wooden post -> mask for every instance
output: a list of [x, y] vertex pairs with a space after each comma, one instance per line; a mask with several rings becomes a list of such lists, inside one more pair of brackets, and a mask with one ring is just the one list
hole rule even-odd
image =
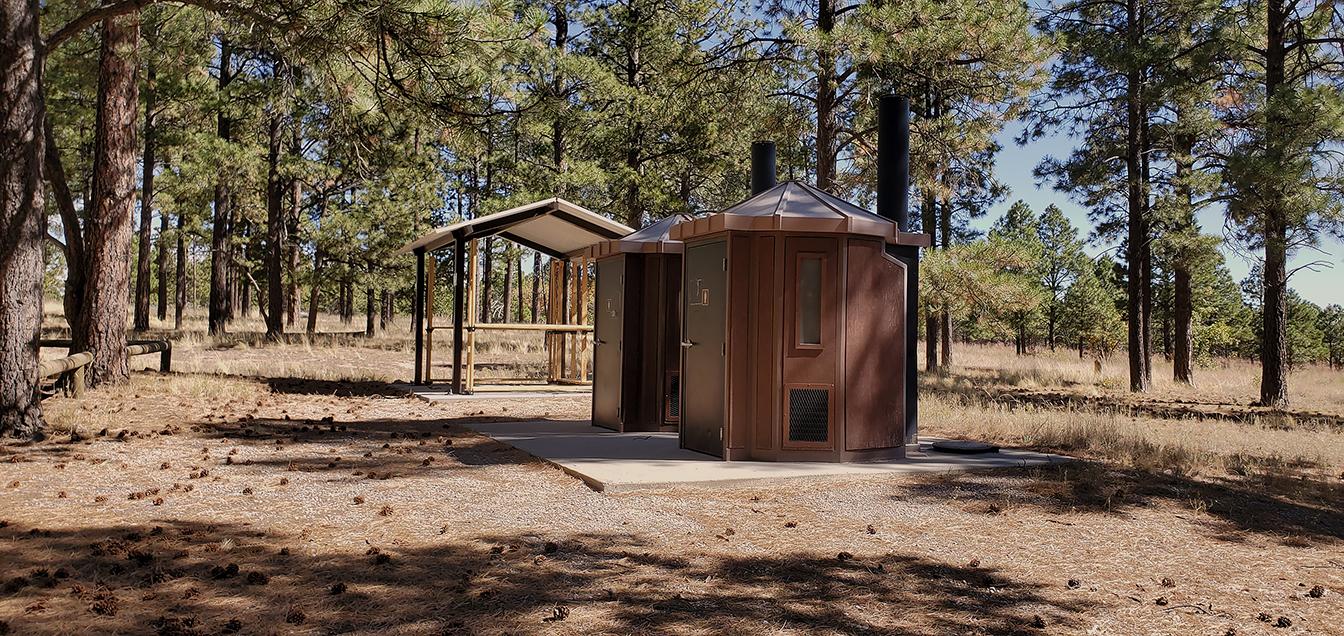
[[[567, 261], [566, 267], [569, 274], [568, 296], [566, 324], [570, 325], [577, 324], [578, 306], [581, 301], [578, 291], [580, 283], [581, 271], [573, 261]], [[566, 377], [576, 380], [577, 370], [577, 336], [570, 334], [566, 362]]]
[[425, 252], [423, 248], [419, 248], [414, 251], [416, 258], [416, 276], [413, 302], [415, 346], [415, 357], [414, 384], [422, 385], [423, 357], [423, 299], [425, 272]]
[[479, 295], [478, 282], [478, 272], [479, 248], [478, 241], [474, 239], [469, 242], [469, 250], [467, 264], [467, 300], [466, 321], [468, 329], [466, 336], [465, 366], [464, 370], [465, 380], [464, 392], [469, 394], [474, 392], [475, 372], [475, 350], [476, 336], [474, 327], [477, 323]]
[[453, 247], [454, 269], [453, 332], [453, 355], [452, 390], [454, 394], [463, 394], [463, 376], [462, 372], [464, 340], [465, 288], [465, 261], [466, 249], [461, 240], [457, 240]]
[[[579, 290], [577, 298], [577, 319], [575, 324], [583, 325], [587, 323], [587, 305], [589, 281], [588, 262], [587, 257], [581, 257], [578, 262], [579, 272]], [[586, 380], [590, 360], [588, 338], [586, 333], [576, 332], [574, 337], [577, 342], [578, 354], [575, 360], [576, 379], [581, 381]]]
[[[548, 275], [546, 323], [551, 324], [559, 324], [562, 320], [561, 308], [562, 278], [560, 272], [561, 262], [555, 258], [549, 262]], [[560, 347], [562, 343], [562, 336], [557, 333], [547, 333], [546, 338], [546, 346], [548, 357], [548, 382], [556, 382], [561, 378], [560, 355]]]
[[432, 371], [433, 365], [434, 317], [434, 297], [436, 270], [436, 262], [435, 258], [428, 258], [426, 265], [425, 304], [426, 327], [424, 383], [428, 385], [433, 383]]
[[172, 346], [171, 341], [164, 340], [164, 347], [160, 353], [160, 373], [167, 373], [171, 372], [171, 362]]
[[83, 397], [85, 390], [85, 369], [87, 365], [82, 365], [77, 367], [72, 371], [71, 380], [70, 392], [73, 397], [78, 398]]

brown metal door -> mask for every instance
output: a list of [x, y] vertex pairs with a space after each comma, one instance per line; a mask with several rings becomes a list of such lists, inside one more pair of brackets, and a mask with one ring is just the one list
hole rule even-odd
[[604, 259], [597, 264], [596, 314], [594, 323], [595, 337], [593, 399], [593, 424], [621, 431], [622, 417], [622, 371], [621, 367], [624, 299], [624, 257]]
[[682, 346], [683, 353], [681, 439], [682, 447], [716, 456], [722, 456], [726, 405], [726, 357], [727, 241], [715, 241], [686, 248], [684, 257], [685, 269], [682, 298], [684, 320]]

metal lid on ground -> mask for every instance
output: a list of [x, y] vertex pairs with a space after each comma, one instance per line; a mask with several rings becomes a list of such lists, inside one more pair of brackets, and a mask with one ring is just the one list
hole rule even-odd
[[991, 444], [970, 440], [939, 440], [932, 443], [929, 447], [935, 451], [956, 454], [973, 454], [996, 453], [999, 451], [999, 447]]
[[599, 242], [624, 237], [634, 232], [631, 228], [563, 199], [556, 197], [535, 202], [435, 229], [403, 247], [401, 252], [410, 252], [418, 250], [432, 251], [449, 246], [459, 241], [467, 241], [496, 235], [524, 246], [557, 258], [566, 258]]
[[622, 238], [596, 243], [589, 248], [585, 255], [594, 258], [601, 258], [620, 253], [683, 253], [684, 243], [670, 238], [671, 229], [676, 225], [693, 219], [690, 215], [678, 213], [659, 220]]
[[785, 231], [819, 233], [861, 234], [880, 238], [889, 243], [927, 246], [929, 242], [927, 235], [900, 232], [895, 223], [819, 189], [797, 181], [787, 181], [764, 191], [738, 204], [715, 214], [681, 223], [671, 229], [670, 239], [683, 240], [728, 230], [747, 231]]

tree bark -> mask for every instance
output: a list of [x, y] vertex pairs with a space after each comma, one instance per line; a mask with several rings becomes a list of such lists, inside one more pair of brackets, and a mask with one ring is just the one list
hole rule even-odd
[[319, 312], [319, 305], [318, 307], [320, 284], [320, 277], [322, 270], [322, 252], [320, 248], [316, 248], [314, 253], [313, 270], [313, 274], [310, 284], [308, 308], [308, 313], [306, 325], [306, 333], [310, 335], [315, 333], [317, 317]]
[[[816, 182], [819, 189], [830, 192], [833, 188], [836, 170], [836, 136], [838, 124], [835, 112], [837, 108], [836, 61], [828, 48], [829, 40], [817, 52], [817, 92], [815, 96], [816, 112]], [[834, 28], [837, 6], [836, 0], [818, 0], [817, 29], [828, 39]]]
[[148, 331], [149, 325], [151, 263], [151, 238], [153, 214], [153, 197], [155, 157], [154, 111], [155, 107], [155, 70], [152, 63], [147, 66], [145, 100], [144, 139], [142, 163], [142, 184], [140, 206], [140, 220], [137, 250], [137, 265], [133, 325], [136, 332]]
[[[941, 363], [941, 369], [950, 369], [953, 363], [952, 340], [952, 322], [950, 313], [945, 305], [940, 313]], [[949, 250], [952, 244], [952, 207], [949, 194], [944, 193], [940, 207], [940, 226], [939, 230], [942, 250]], [[950, 172], [944, 169], [941, 180], [945, 188], [950, 187]]]
[[367, 336], [373, 336], [376, 332], [376, 327], [375, 318], [376, 314], [375, 299], [375, 291], [371, 281], [374, 268], [371, 260], [367, 265], [367, 270], [370, 280], [366, 288], [365, 301], [365, 309], [366, 319], [365, 332]]
[[71, 331], [75, 330], [83, 303], [85, 262], [83, 231], [79, 213], [75, 210], [74, 201], [56, 143], [51, 122], [44, 114], [44, 157], [45, 179], [51, 188], [51, 194], [62, 222], [66, 249], [65, 250], [67, 274], [64, 289], [63, 307], [66, 321]]
[[176, 280], [176, 287], [174, 321], [174, 331], [181, 331], [184, 309], [187, 302], [187, 287], [188, 283], [186, 267], [187, 263], [187, 248], [184, 215], [178, 214], [176, 224], [176, 266], [175, 270]]
[[282, 340], [284, 331], [285, 296], [286, 292], [283, 271], [287, 241], [286, 233], [288, 221], [283, 199], [286, 192], [286, 186], [279, 172], [279, 162], [282, 139], [281, 133], [282, 117], [278, 112], [271, 114], [268, 127], [267, 177], [267, 240], [266, 257], [267, 291], [266, 338], [272, 342]]
[[[1127, 269], [1127, 305], [1128, 351], [1131, 392], [1146, 392], [1150, 387], [1150, 359], [1146, 339], [1148, 332], [1145, 309], [1150, 303], [1146, 295], [1148, 278], [1146, 273], [1148, 240], [1148, 233], [1143, 204], [1144, 194], [1142, 184], [1141, 130], [1143, 117], [1141, 95], [1142, 74], [1137, 68], [1127, 73], [1126, 108], [1126, 142], [1125, 155], [1128, 213], [1126, 255]], [[1138, 0], [1126, 0], [1129, 48], [1136, 52], [1139, 45]]]
[[[229, 185], [222, 173], [216, 179], [212, 226], [210, 291], [208, 305], [208, 331], [210, 335], [225, 334], [232, 307], [230, 278], [231, 262], [230, 235], [232, 228], [232, 211]], [[229, 40], [221, 38], [219, 67], [218, 90], [221, 96], [232, 79], [232, 59], [233, 47]], [[230, 142], [232, 124], [222, 106], [217, 115], [217, 135], [224, 142]]]
[[44, 128], [45, 115], [42, 82], [43, 55], [38, 25], [39, 7], [38, 0], [0, 0], [0, 110], [0, 221], [0, 437], [11, 436], [26, 439], [42, 439], [45, 425], [38, 396], [39, 342], [41, 331], [44, 263], [43, 252], [46, 221], [41, 167], [46, 155]]
[[[1289, 353], [1287, 345], [1287, 315], [1285, 297], [1287, 285], [1287, 212], [1282, 198], [1271, 195], [1264, 209], [1264, 249], [1263, 330], [1261, 347], [1262, 371], [1260, 405], [1280, 408], [1288, 405], [1287, 379], [1289, 371]], [[1265, 87], [1266, 95], [1266, 149], [1271, 165], [1281, 165], [1287, 153], [1282, 138], [1285, 118], [1274, 98], [1285, 79], [1286, 53], [1285, 46], [1285, 24], [1288, 19], [1280, 0], [1270, 0], [1266, 5], [1267, 26]]]
[[96, 115], [92, 208], [85, 229], [85, 287], [79, 319], [72, 334], [72, 350], [92, 353], [93, 361], [86, 369], [86, 387], [124, 383], [130, 379], [126, 350], [126, 325], [132, 221], [135, 209], [136, 124], [138, 100], [138, 58], [139, 18], [137, 12], [103, 20]]

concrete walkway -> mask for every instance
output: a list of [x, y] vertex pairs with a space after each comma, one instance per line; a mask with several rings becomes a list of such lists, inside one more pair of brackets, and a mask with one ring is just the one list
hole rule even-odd
[[910, 447], [904, 460], [875, 463], [849, 464], [814, 462], [726, 462], [710, 456], [679, 448], [676, 433], [616, 433], [581, 422], [536, 421], [532, 422], [514, 422], [464, 423], [469, 428], [549, 462], [586, 483], [596, 491], [609, 492], [677, 486], [730, 486], [756, 484], [785, 479], [956, 471], [1036, 465], [1070, 461], [1069, 457], [1009, 449], [982, 455], [960, 455], [939, 453], [927, 449], [933, 438], [923, 438], [918, 448]]

